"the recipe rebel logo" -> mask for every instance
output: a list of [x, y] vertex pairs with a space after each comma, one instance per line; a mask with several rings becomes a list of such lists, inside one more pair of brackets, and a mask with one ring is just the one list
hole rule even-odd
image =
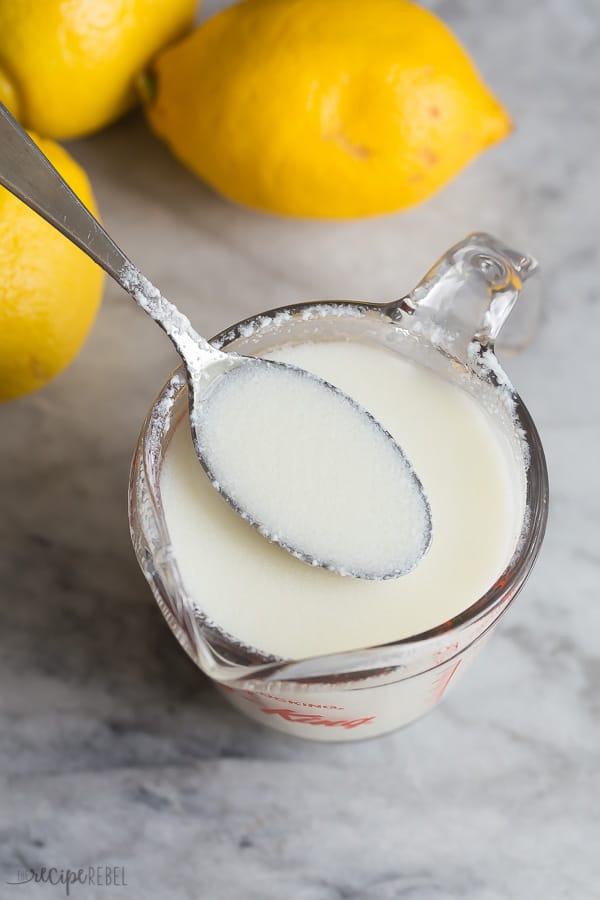
[[119, 888], [128, 886], [125, 868], [124, 866], [104, 866], [91, 866], [75, 869], [52, 866], [43, 866], [35, 868], [24, 868], [17, 870], [16, 878], [6, 881], [6, 885], [17, 886], [29, 884], [44, 884], [63, 887], [65, 896], [70, 897], [75, 886], [90, 886], [106, 888]]

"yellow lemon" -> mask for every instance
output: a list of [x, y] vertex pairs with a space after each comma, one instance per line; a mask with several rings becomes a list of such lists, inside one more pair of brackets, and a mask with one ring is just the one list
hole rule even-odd
[[245, 205], [284, 214], [323, 217], [352, 217], [402, 209], [423, 200], [446, 182], [480, 151], [507, 135], [511, 126], [506, 112], [482, 82], [468, 56], [446, 26], [430, 12], [406, 0], [244, 0], [209, 19], [184, 40], [161, 53], [152, 65], [156, 91], [146, 110], [153, 130], [168, 142], [176, 156], [223, 195]]
[[25, 126], [42, 135], [62, 139], [72, 138], [98, 130], [118, 117], [135, 103], [134, 79], [156, 52], [190, 28], [193, 20], [197, 0], [0, 0], [0, 98]]
[[[77, 353], [93, 322], [101, 297], [104, 274], [92, 261], [42, 219], [0, 186], [0, 400], [11, 399], [27, 393], [43, 385], [68, 365]], [[96, 209], [89, 183], [83, 171], [62, 148], [50, 141], [41, 140], [32, 135], [40, 147], [89, 209], [96, 214]]]

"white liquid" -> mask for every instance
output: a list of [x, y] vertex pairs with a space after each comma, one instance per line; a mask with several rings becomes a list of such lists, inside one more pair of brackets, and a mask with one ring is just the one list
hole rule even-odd
[[304, 558], [341, 574], [378, 578], [402, 576], [418, 565], [429, 544], [430, 524], [426, 499], [406, 457], [385, 431], [350, 399], [301, 369], [259, 361], [241, 364], [216, 381], [199, 408], [201, 416], [197, 430], [201, 438], [201, 449], [216, 487], [260, 524], [261, 533]]
[[429, 371], [380, 348], [348, 341], [286, 347], [267, 355], [319, 374], [366, 407], [402, 446], [419, 475], [431, 507], [433, 538], [429, 550], [411, 574], [384, 583], [346, 578], [309, 566], [269, 543], [239, 517], [213, 489], [196, 458], [185, 417], [178, 426], [167, 451], [161, 483], [166, 522], [185, 591], [206, 616], [244, 644], [281, 657], [296, 658], [390, 642], [435, 627], [465, 609], [489, 589], [513, 555], [524, 511], [523, 478], [504, 437], [496, 430], [489, 415], [468, 394]]

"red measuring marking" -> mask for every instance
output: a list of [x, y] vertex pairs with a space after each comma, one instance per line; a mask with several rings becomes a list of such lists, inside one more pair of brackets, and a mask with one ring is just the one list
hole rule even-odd
[[274, 700], [278, 702], [312, 709], [335, 710], [343, 711], [344, 707], [333, 704], [323, 704], [308, 702], [294, 698], [289, 698], [280, 696], [264, 691], [252, 691], [236, 689], [222, 683], [221, 687], [228, 692], [234, 693], [242, 699], [255, 704], [259, 704], [264, 701], [260, 698], [266, 698]]
[[437, 703], [442, 698], [447, 689], [450, 682], [457, 670], [461, 662], [460, 658], [448, 673], [444, 673], [441, 680], [435, 682], [434, 685], [435, 690], [434, 699]]
[[341, 727], [345, 729], [352, 729], [368, 723], [374, 720], [375, 716], [364, 717], [351, 720], [344, 720], [328, 718], [327, 716], [311, 713], [303, 713], [296, 710], [292, 710], [285, 708], [261, 708], [261, 712], [267, 715], [277, 715], [289, 722], [302, 724], [315, 725], [321, 725], [329, 727]]

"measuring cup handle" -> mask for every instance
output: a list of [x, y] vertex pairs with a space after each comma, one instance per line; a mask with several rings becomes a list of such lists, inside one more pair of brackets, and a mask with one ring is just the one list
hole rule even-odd
[[495, 237], [485, 233], [473, 233], [452, 247], [435, 264], [409, 295], [390, 305], [388, 310], [391, 316], [400, 309], [412, 317], [411, 330], [422, 335], [454, 356], [466, 362], [468, 356], [468, 348], [474, 341], [486, 347], [492, 347], [502, 327], [514, 305], [525, 281], [537, 268], [537, 260], [508, 247]]

